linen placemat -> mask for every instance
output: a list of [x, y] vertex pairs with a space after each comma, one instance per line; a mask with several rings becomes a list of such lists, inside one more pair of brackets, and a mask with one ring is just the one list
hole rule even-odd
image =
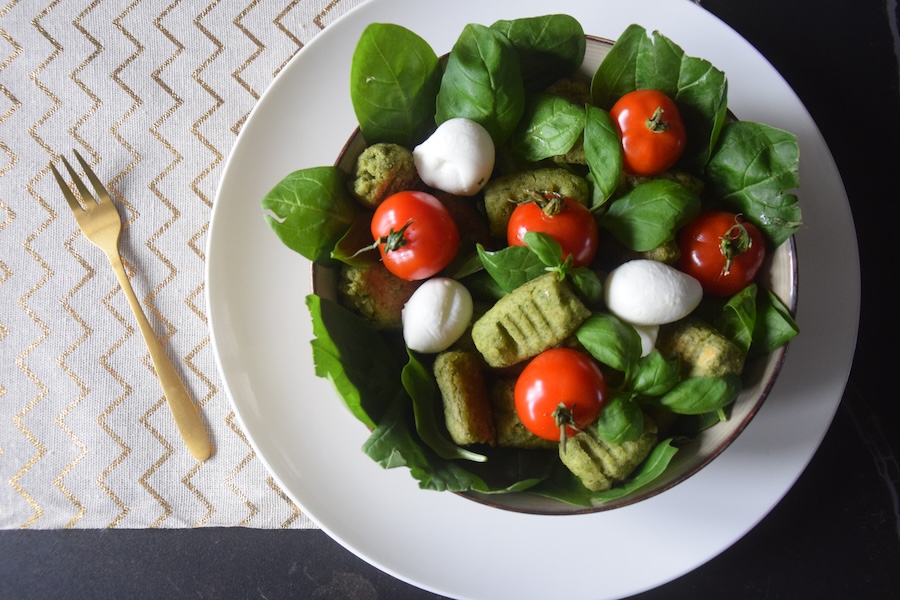
[[[305, 528], [316, 527], [276, 485], [242, 433], [218, 376], [205, 313], [204, 276], [206, 238], [216, 189], [227, 156], [249, 114], [273, 78], [302, 46], [362, 0], [203, 1], [163, 0], [9, 0], [0, 9], [0, 357], [0, 528], [128, 528], [218, 526]], [[72, 148], [81, 152], [106, 185], [126, 222], [119, 246], [135, 291], [157, 335], [199, 406], [215, 447], [214, 456], [202, 464], [192, 458], [179, 437], [139, 330], [105, 255], [82, 235], [48, 167], [64, 155], [72, 160]]]

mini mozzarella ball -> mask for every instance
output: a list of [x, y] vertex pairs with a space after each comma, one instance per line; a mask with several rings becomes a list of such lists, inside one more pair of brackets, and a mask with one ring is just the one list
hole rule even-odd
[[426, 281], [414, 292], [405, 305], [402, 311], [403, 336], [406, 344], [410, 349], [423, 353], [436, 353], [445, 350], [462, 336], [471, 321], [473, 310], [473, 303], [471, 295], [465, 287], [457, 281], [449, 278], [434, 278]]
[[642, 352], [641, 356], [644, 357], [650, 354], [653, 350], [655, 346], [659, 331], [659, 325], [638, 325], [632, 324], [632, 327], [635, 329], [639, 336], [641, 341]]
[[605, 299], [608, 310], [625, 321], [635, 325], [660, 325], [678, 320], [686, 316], [696, 308], [702, 299], [703, 293], [701, 285], [695, 278], [661, 262], [647, 259], [639, 259], [624, 263], [609, 273], [605, 283]]
[[414, 162], [420, 178], [429, 186], [455, 195], [470, 196], [477, 194], [487, 182], [493, 170], [495, 159], [495, 148], [491, 136], [483, 126], [467, 118], [453, 118], [442, 123], [429, 138], [413, 150]]

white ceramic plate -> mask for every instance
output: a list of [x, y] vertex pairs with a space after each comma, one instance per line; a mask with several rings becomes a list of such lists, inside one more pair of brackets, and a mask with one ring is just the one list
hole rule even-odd
[[686, 0], [559, 0], [551, 10], [576, 16], [589, 34], [614, 39], [632, 22], [661, 31], [692, 55], [706, 58], [729, 75], [730, 107], [743, 119], [763, 122], [795, 132], [800, 137], [802, 201], [805, 225], [796, 236], [800, 265], [799, 337], [791, 345], [782, 374], [758, 415], [727, 450], [699, 473], [674, 488], [641, 503], [606, 512], [574, 516], [541, 516], [499, 510], [450, 494], [421, 491], [405, 469], [384, 471], [359, 450], [368, 433], [343, 407], [327, 381], [314, 377], [309, 344], [312, 334], [304, 299], [309, 292], [309, 263], [283, 246], [263, 221], [259, 200], [287, 173], [300, 168], [332, 164], [355, 123], [348, 91], [350, 57], [363, 28], [372, 21], [400, 23], [425, 37], [439, 54], [448, 51], [465, 24], [545, 14], [548, 6], [535, 0], [456, 0], [448, 5], [402, 0], [370, 0], [329, 27], [302, 50], [266, 92], [243, 129], [226, 166], [214, 207], [207, 251], [207, 297], [212, 339], [224, 385], [246, 434], [277, 482], [314, 521], [346, 548], [382, 570], [419, 587], [454, 598], [540, 598], [558, 595], [560, 573], [588, 574], [586, 583], [565, 588], [570, 600], [622, 598], [661, 585], [707, 562], [740, 538], [771, 510], [800, 475], [826, 432], [846, 384], [855, 344], [859, 305], [858, 251], [849, 207], [836, 167], [817, 127], [788, 85], [746, 41], [703, 9]]

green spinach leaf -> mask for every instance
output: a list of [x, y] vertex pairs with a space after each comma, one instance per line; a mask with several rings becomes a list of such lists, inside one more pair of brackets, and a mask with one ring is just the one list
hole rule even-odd
[[437, 98], [436, 124], [440, 124], [452, 118], [463, 117], [480, 123], [490, 134], [496, 146], [502, 146], [514, 131], [524, 113], [525, 95], [518, 55], [515, 48], [506, 36], [496, 30], [477, 24], [469, 24], [464, 29], [450, 53]]
[[433, 127], [435, 99], [439, 90], [442, 72], [438, 58], [428, 43], [415, 33], [399, 25], [374, 22], [365, 28], [358, 42], [352, 58], [350, 86], [351, 101], [363, 136], [368, 143], [391, 142], [410, 147], [423, 139]]
[[585, 35], [581, 24], [571, 16], [562, 14], [553, 14], [541, 16], [497, 21], [490, 27], [504, 34], [518, 51], [526, 90], [533, 91], [542, 89], [557, 79], [572, 72], [580, 66], [584, 59], [586, 44]]
[[522, 119], [514, 134], [511, 145], [516, 153], [525, 161], [535, 162], [567, 153], [575, 144], [583, 133], [585, 125], [585, 108], [574, 104], [560, 97], [547, 94], [539, 94], [530, 100]]
[[402, 371], [401, 380], [405, 389], [412, 400], [417, 431], [422, 440], [440, 457], [447, 460], [460, 459], [482, 462], [486, 460], [485, 456], [465, 449], [455, 444], [449, 437], [443, 424], [443, 412], [438, 410], [440, 392], [432, 375], [415, 353], [408, 350], [409, 361]]
[[406, 397], [400, 383], [401, 369], [379, 332], [373, 328], [369, 322], [357, 316], [335, 302], [311, 294], [305, 299], [312, 318], [314, 338], [311, 342], [316, 375], [330, 380], [350, 412], [371, 429], [393, 403]]
[[264, 215], [265, 220], [285, 245], [310, 260], [327, 262], [336, 244], [350, 228], [356, 215], [356, 209], [347, 189], [345, 174], [335, 167], [316, 167], [293, 172], [284, 178], [262, 199], [262, 209], [271, 213]]
[[717, 147], [706, 169], [710, 190], [730, 210], [740, 213], [763, 231], [773, 246], [778, 246], [789, 238], [803, 223], [797, 196], [788, 191], [799, 186], [799, 147], [795, 135], [767, 125], [744, 121], [736, 121], [727, 125], [723, 130]]
[[701, 209], [700, 199], [691, 189], [674, 181], [662, 179], [657, 179], [640, 184], [622, 196], [610, 203], [607, 212], [599, 218], [600, 224], [612, 233], [625, 246], [635, 251], [641, 252], [651, 250], [674, 239], [676, 231], [697, 216]]

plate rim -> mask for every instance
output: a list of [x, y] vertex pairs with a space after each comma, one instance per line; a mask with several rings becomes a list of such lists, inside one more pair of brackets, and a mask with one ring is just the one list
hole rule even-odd
[[[226, 372], [226, 367], [221, 350], [226, 335], [222, 334], [219, 324], [220, 307], [212, 292], [216, 287], [218, 255], [214, 251], [218, 239], [216, 223], [224, 218], [221, 214], [225, 206], [223, 198], [227, 198], [227, 194], [223, 192], [221, 186], [227, 182], [229, 173], [234, 166], [235, 157], [244, 137], [255, 117], [257, 110], [265, 104], [264, 100], [269, 93], [286, 75], [295, 63], [301, 63], [310, 49], [322, 44], [328, 39], [329, 29], [337, 27], [365, 9], [374, 10], [373, 7], [383, 7], [389, 5], [403, 4], [402, 0], [372, 0], [353, 8], [318, 35], [294, 57], [275, 79], [250, 114], [231, 151], [225, 164], [213, 208], [207, 244], [206, 278], [207, 284], [207, 313], [209, 317], [211, 341], [216, 357], [216, 361], [225, 392], [231, 403], [239, 423], [246, 434], [251, 445], [257, 453], [266, 468], [290, 497], [300, 506], [311, 520], [350, 551], [368, 562], [400, 579], [424, 589], [447, 595], [455, 594], [455, 590], [449, 590], [431, 582], [418, 580], [402, 569], [395, 569], [390, 563], [365, 553], [330, 527], [330, 523], [320, 521], [315, 513], [305, 510], [304, 504], [282, 479], [281, 472], [265, 454], [252, 429], [248, 424], [244, 414], [245, 406], [235, 395], [235, 386], [232, 387], [230, 374]], [[770, 504], [762, 510], [761, 514], [756, 515], [742, 532], [728, 544], [711, 555], [687, 565], [681, 570], [675, 569], [669, 570], [668, 578], [658, 579], [641, 587], [636, 587], [632, 593], [652, 588], [696, 567], [725, 549], [729, 545], [738, 539], [767, 514], [787, 491], [805, 467], [827, 430], [827, 426], [817, 435], [812, 437], [810, 441], [811, 448], [806, 459], [801, 461], [804, 466], [795, 475], [786, 489], [782, 490]], [[851, 314], [850, 318], [855, 324], [852, 329], [856, 330], [858, 325], [859, 288], [858, 283], [858, 268], [856, 268], [857, 281], [850, 299], [856, 308], [855, 314]], [[849, 370], [849, 362], [846, 366], [846, 373], [838, 375], [845, 386]], [[836, 401], [827, 420], [829, 424], [837, 405]], [[658, 5], [662, 3], [654, 0], [648, 0], [641, 3]], [[551, 516], [547, 519], [567, 519], [575, 517]], [[837, 171], [832, 162], [830, 168], [835, 176]], [[855, 346], [855, 333], [850, 341]], [[845, 194], [842, 185], [839, 194]], [[577, 2], [570, 2], [566, 4], [580, 4]], [[815, 128], [820, 138], [822, 134]], [[801, 300], [801, 309], [805, 308]], [[825, 145], [825, 152], [830, 156]], [[733, 35], [739, 35], [732, 30]], [[775, 70], [766, 62], [769, 68]], [[789, 363], [785, 368], [791, 368]], [[442, 503], [442, 509], [447, 503]], [[753, 427], [752, 422], [748, 428]], [[428, 492], [416, 492], [422, 494]], [[858, 255], [856, 261], [858, 266]]]

